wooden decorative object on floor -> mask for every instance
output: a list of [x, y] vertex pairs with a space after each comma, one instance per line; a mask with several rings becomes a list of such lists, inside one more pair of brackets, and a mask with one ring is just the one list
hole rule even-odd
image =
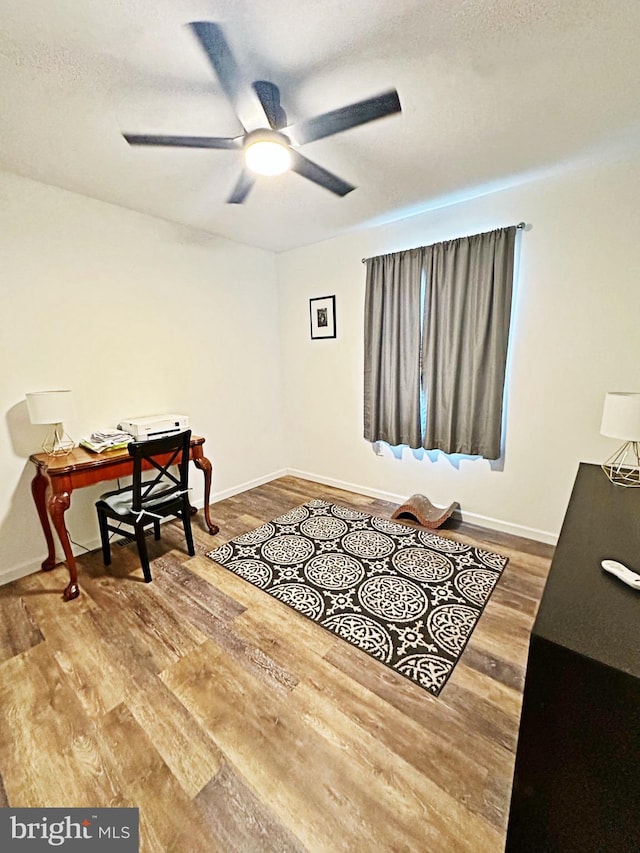
[[391, 518], [395, 520], [407, 515], [412, 518], [422, 526], [433, 529], [440, 527], [452, 514], [456, 509], [459, 506], [457, 502], [453, 502], [446, 508], [435, 506], [427, 497], [420, 494], [414, 494], [392, 514]]

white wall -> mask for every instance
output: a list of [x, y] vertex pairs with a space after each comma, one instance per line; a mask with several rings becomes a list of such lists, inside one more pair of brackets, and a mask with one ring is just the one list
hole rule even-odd
[[[278, 256], [285, 394], [290, 466], [302, 475], [401, 500], [417, 491], [440, 505], [459, 500], [463, 517], [490, 526], [553, 542], [559, 531], [579, 461], [601, 462], [620, 442], [598, 435], [605, 390], [640, 390], [640, 218], [640, 158], [620, 155], [610, 163], [593, 161], [538, 180]], [[362, 258], [489, 230], [523, 220], [532, 227], [519, 236], [520, 250], [510, 350], [505, 453], [501, 464], [430, 454], [415, 454], [405, 448], [399, 459], [386, 447], [378, 457], [362, 436], [362, 382], [365, 269]], [[337, 294], [337, 340], [309, 340], [309, 298]]]
[[[637, 200], [640, 195], [640, 158], [597, 163], [278, 256], [180, 227], [0, 172], [0, 405], [6, 416], [0, 426], [0, 582], [38, 568], [46, 550], [29, 491], [34, 469], [27, 457], [40, 448], [44, 429], [29, 424], [24, 394], [30, 390], [69, 386], [75, 393], [77, 416], [65, 426], [74, 438], [126, 416], [172, 410], [188, 412], [194, 431], [207, 437], [206, 449], [214, 464], [213, 496], [228, 494], [287, 469], [303, 475], [400, 500], [418, 491], [441, 505], [456, 499], [469, 520], [551, 541], [558, 533], [579, 460], [601, 462], [619, 443], [598, 435], [605, 390], [640, 390], [640, 225]], [[486, 230], [524, 220], [532, 227], [522, 235], [512, 333], [505, 456], [501, 465], [404, 451], [399, 459], [386, 447], [379, 457], [362, 437], [362, 353], [365, 257]], [[98, 542], [93, 503], [102, 486], [76, 491], [67, 519], [74, 541], [94, 547]], [[337, 340], [309, 340], [309, 297], [337, 294]], [[194, 472], [194, 502], [201, 502], [201, 476]]]
[[[28, 455], [39, 451], [46, 428], [29, 424], [24, 392], [52, 388], [72, 388], [76, 405], [76, 418], [64, 426], [76, 440], [100, 426], [114, 426], [120, 418], [171, 411], [188, 413], [193, 431], [206, 437], [205, 452], [213, 462], [213, 491], [215, 496], [239, 490], [244, 484], [272, 476], [286, 465], [282, 437], [281, 372], [276, 278], [273, 255], [0, 172], [0, 409], [6, 414], [0, 425], [0, 582], [38, 568], [46, 550], [31, 497], [30, 484], [34, 471]], [[98, 537], [93, 500], [109, 484], [75, 491], [67, 519], [73, 540], [95, 547]], [[195, 469], [191, 477], [194, 504], [202, 504], [202, 476]]]

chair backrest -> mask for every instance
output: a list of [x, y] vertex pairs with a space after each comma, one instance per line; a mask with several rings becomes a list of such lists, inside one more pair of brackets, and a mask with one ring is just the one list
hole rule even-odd
[[[130, 443], [127, 449], [134, 462], [133, 475], [132, 508], [134, 512], [140, 512], [147, 508], [180, 499], [188, 490], [189, 457], [191, 429], [176, 434]], [[170, 468], [177, 465], [178, 471], [177, 476]]]

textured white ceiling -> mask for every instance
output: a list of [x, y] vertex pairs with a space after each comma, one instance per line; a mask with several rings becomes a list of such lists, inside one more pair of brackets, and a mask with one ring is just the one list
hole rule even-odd
[[[527, 174], [640, 141], [640, 1], [631, 0], [264, 0], [0, 0], [0, 169], [276, 252], [322, 240], [360, 226], [434, 206], [455, 198], [527, 178]], [[404, 112], [305, 146], [302, 153], [358, 187], [342, 199], [295, 174], [260, 179], [242, 207], [224, 203], [240, 173], [240, 151], [129, 147], [121, 132], [235, 136], [242, 130], [200, 46], [185, 24], [196, 19], [220, 22], [246, 80], [267, 79], [277, 84], [291, 123], [396, 87]]]

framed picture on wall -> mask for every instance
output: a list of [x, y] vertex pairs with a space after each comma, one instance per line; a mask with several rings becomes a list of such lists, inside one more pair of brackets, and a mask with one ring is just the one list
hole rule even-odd
[[336, 338], [335, 296], [330, 296], [310, 299], [310, 307], [311, 339]]

